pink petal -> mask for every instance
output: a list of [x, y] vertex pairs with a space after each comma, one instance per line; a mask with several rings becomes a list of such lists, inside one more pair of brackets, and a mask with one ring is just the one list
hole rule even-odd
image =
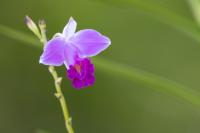
[[87, 30], [82, 30], [76, 33], [75, 34], [70, 40], [80, 51], [79, 56], [82, 58], [94, 56], [98, 54], [102, 51], [106, 49], [111, 43], [110, 39], [107, 37], [102, 35], [98, 32], [94, 30], [90, 29], [85, 29]]
[[68, 39], [74, 35], [76, 28], [77, 24], [75, 20], [71, 17], [69, 20], [69, 21], [65, 27], [64, 26], [63, 34], [66, 39]]
[[64, 57], [64, 63], [67, 68], [69, 68], [70, 65], [73, 65], [78, 57], [77, 58], [78, 49], [71, 44], [69, 44], [65, 46]]
[[44, 51], [41, 56], [39, 62], [45, 65], [61, 66], [63, 64], [64, 60], [64, 51], [65, 43], [64, 38], [60, 37], [55, 37], [57, 38], [54, 38], [47, 42], [44, 48]]

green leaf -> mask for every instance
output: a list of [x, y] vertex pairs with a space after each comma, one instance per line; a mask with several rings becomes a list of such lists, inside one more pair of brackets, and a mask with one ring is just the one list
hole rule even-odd
[[161, 5], [157, 4], [154, 2], [148, 2], [147, 0], [143, 1], [145, 0], [97, 0], [95, 1], [99, 1], [110, 4], [123, 7], [126, 6], [133, 8], [133, 9], [144, 13], [161, 22], [171, 26], [176, 29], [180, 31], [186, 35], [194, 39], [199, 42], [200, 42], [200, 29], [198, 25], [195, 21], [191, 20], [186, 17], [179, 14]]
[[191, 10], [193, 14], [194, 18], [199, 25], [200, 25], [200, 0], [187, 0], [187, 1], [191, 8]]
[[0, 26], [0, 34], [12, 39], [23, 42], [25, 42], [23, 43], [29, 46], [40, 47], [42, 48], [42, 46], [40, 42], [35, 38], [29, 35], [28, 35], [25, 33], [11, 29], [11, 28], [1, 25]]
[[[174, 96], [190, 103], [196, 107], [200, 108], [200, 94], [194, 90], [185, 86], [165, 78], [139, 69], [115, 62], [109, 61], [111, 60], [106, 60], [102, 58], [100, 58], [94, 57], [94, 62], [98, 69], [100, 69], [106, 73], [107, 74], [108, 73], [113, 76], [114, 75], [118, 76], [119, 78], [123, 77], [135, 83], [141, 84], [147, 86], [147, 88], [150, 88], [156, 91], [164, 93], [169, 95]], [[40, 48], [41, 48], [41, 44], [34, 38], [33, 37], [26, 34], [1, 25], [0, 28], [0, 34], [8, 37], [17, 41], [19, 41], [23, 42], [28, 45], [33, 46]], [[3, 33], [2, 31], [3, 28]]]
[[159, 92], [175, 96], [189, 102], [194, 105], [198, 107], [200, 107], [200, 94], [194, 90], [183, 85], [173, 81], [157, 75], [139, 69], [115, 62], [101, 58], [98, 58], [96, 56], [94, 62], [97, 67], [106, 73], [108, 73], [113, 76], [114, 75], [118, 76], [119, 78], [122, 77], [126, 78], [128, 80], [132, 81], [132, 82], [144, 85], [147, 87]]

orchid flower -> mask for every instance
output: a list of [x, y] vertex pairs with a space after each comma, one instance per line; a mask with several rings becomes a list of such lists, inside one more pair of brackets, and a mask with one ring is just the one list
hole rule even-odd
[[71, 17], [69, 20], [62, 33], [59, 33], [45, 44], [43, 53], [42, 54], [40, 58], [39, 62], [45, 65], [58, 66], [65, 65], [67, 69], [67, 74], [68, 78], [72, 81], [72, 86], [73, 84], [74, 88], [79, 89], [93, 85], [95, 81], [94, 70], [94, 66], [89, 58], [98, 54], [102, 51], [109, 47], [111, 43], [110, 39], [107, 37], [92, 29], [86, 29], [75, 32], [76, 30], [77, 24], [75, 20]]

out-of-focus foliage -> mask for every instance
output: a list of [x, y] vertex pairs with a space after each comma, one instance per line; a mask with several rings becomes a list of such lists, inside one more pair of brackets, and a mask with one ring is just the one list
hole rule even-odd
[[[60, 31], [71, 15], [78, 21], [79, 29], [84, 28], [94, 28], [109, 36], [112, 40], [112, 46], [106, 51], [101, 54], [102, 57], [113, 61], [122, 63], [154, 73], [196, 89], [195, 91], [199, 92], [199, 80], [200, 70], [199, 55], [200, 46], [197, 42], [171, 27], [161, 22], [154, 19], [149, 15], [134, 8], [131, 4], [127, 5], [120, 2], [114, 3], [108, 3], [104, 1], [73, 0], [60, 0], [56, 1], [42, 0], [20, 0], [16, 1], [10, 0], [5, 1], [1, 0], [0, 9], [1, 24], [6, 25], [25, 32], [30, 33], [25, 26], [23, 20], [24, 16], [28, 14], [36, 20], [40, 18], [45, 18], [48, 26], [48, 36], [49, 38], [56, 32]], [[72, 88], [69, 81], [65, 78], [63, 86], [73, 119], [73, 125], [76, 132], [87, 133], [102, 133], [100, 132], [129, 133], [135, 132], [140, 133], [185, 133], [189, 132], [196, 133], [200, 131], [198, 124], [200, 121], [200, 112], [195, 109], [187, 103], [176, 97], [166, 95], [147, 89], [147, 86], [136, 83], [132, 83], [128, 80], [106, 72], [102, 73], [101, 69], [97, 67], [96, 73], [97, 79], [95, 86], [81, 91], [77, 91]], [[17, 42], [0, 36], [1, 47], [0, 51], [1, 71], [0, 82], [1, 80], [0, 93], [0, 132], [7, 133], [21, 133], [34, 132], [37, 128], [46, 129], [52, 132], [65, 132], [61, 111], [58, 102], [54, 96], [54, 88], [52, 80], [47, 72], [46, 67], [38, 64], [38, 59], [42, 51], [31, 47], [25, 47], [21, 42]], [[147, 1], [152, 5], [156, 3], [178, 14], [180, 14], [192, 22], [193, 21], [187, 3], [181, 0], [140, 0]], [[61, 75], [65, 77], [65, 69], [63, 67], [58, 69]]]

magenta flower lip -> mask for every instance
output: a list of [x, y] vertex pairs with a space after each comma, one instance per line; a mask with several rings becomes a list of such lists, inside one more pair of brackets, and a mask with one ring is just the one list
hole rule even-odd
[[78, 89], [86, 87], [93, 85], [95, 80], [94, 71], [94, 66], [91, 62], [89, 58], [90, 57], [95, 56], [110, 46], [111, 42], [109, 38], [103, 35], [95, 30], [91, 29], [86, 29], [76, 32], [75, 33], [77, 24], [75, 20], [71, 17], [69, 21], [65, 27], [64, 28], [63, 32], [58, 34], [57, 36], [48, 41], [45, 45], [44, 50], [40, 58], [39, 62], [45, 65], [60, 66], [64, 64], [66, 65], [68, 78], [73, 81], [72, 82], [73, 86]]
[[86, 58], [79, 61], [75, 61], [77, 62], [73, 65], [70, 65], [69, 69], [67, 71], [67, 75], [70, 80], [71, 80], [74, 87], [75, 88], [80, 89], [93, 85], [95, 81], [94, 70], [94, 66], [88, 58]]

